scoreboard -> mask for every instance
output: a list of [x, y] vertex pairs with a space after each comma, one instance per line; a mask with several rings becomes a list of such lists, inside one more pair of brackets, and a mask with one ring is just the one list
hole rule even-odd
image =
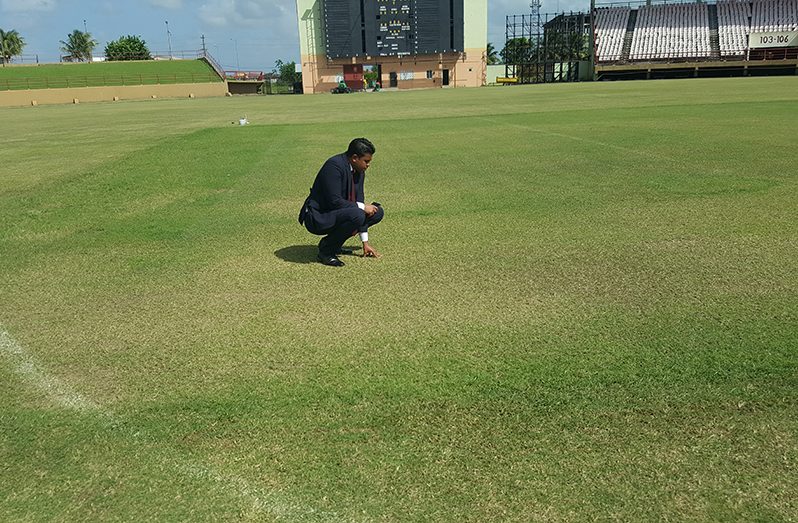
[[328, 58], [336, 58], [366, 56], [402, 56], [463, 51], [464, 34], [464, 0], [323, 0], [323, 5], [326, 51]]

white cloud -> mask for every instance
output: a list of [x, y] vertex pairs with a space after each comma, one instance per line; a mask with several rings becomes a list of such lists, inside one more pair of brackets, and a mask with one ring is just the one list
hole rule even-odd
[[183, 4], [182, 0], [149, 0], [149, 4], [153, 6], [168, 9], [172, 9], [174, 10], [182, 8]]
[[286, 8], [284, 1], [276, 0], [208, 0], [199, 9], [199, 16], [202, 21], [212, 26], [221, 27], [251, 27], [267, 25], [274, 25], [274, 22], [285, 23], [285, 16], [294, 16], [294, 10]]
[[1, 0], [0, 5], [1, 9], [6, 12], [46, 11], [51, 11], [55, 9], [56, 5], [56, 0]]

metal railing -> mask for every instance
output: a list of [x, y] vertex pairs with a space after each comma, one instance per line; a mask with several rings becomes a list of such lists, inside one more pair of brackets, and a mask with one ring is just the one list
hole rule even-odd
[[752, 62], [764, 60], [791, 60], [798, 59], [798, 48], [794, 47], [789, 48], [776, 48], [754, 49], [750, 49], [748, 59]]
[[666, 5], [675, 5], [700, 3], [707, 4], [716, 4], [718, 0], [625, 0], [614, 0], [616, 1], [600, 2], [595, 2], [595, 8], [622, 7], [629, 7], [633, 9], [649, 5], [653, 6]]
[[747, 50], [732, 54], [716, 56], [710, 51], [705, 51], [688, 53], [678, 52], [658, 52], [647, 54], [635, 54], [626, 59], [606, 59], [599, 57], [597, 61], [598, 65], [621, 65], [639, 63], [670, 63], [703, 62], [746, 61], [769, 60], [785, 60], [798, 58], [798, 48], [755, 49], [750, 49], [750, 57], [746, 57]]
[[221, 81], [217, 75], [211, 72], [203, 73], [146, 74], [130, 74], [86, 76], [82, 75], [59, 77], [31, 77], [15, 79], [6, 79], [0, 78], [0, 91], [40, 89], [93, 87], [114, 86], [151, 85], [189, 83], [208, 83]]
[[225, 75], [223, 68], [213, 56], [205, 50], [201, 50], [201, 58], [204, 58], [207, 62], [216, 72], [223, 79]]
[[[192, 60], [205, 57], [203, 50], [175, 50], [170, 52], [154, 50], [150, 52], [150, 59], [157, 60]], [[115, 56], [113, 60], [102, 54], [102, 51], [93, 55], [93, 61], [121, 61], [142, 60], [138, 54], [128, 56], [122, 55]], [[62, 55], [61, 62], [71, 62], [67, 60]], [[78, 63], [81, 61], [76, 61], [73, 63]]]
[[631, 56], [626, 60], [618, 59], [608, 59], [600, 58], [596, 61], [603, 64], [608, 63], [651, 62], [685, 62], [719, 60], [719, 58], [713, 56], [711, 51], [675, 52], [669, 52], [638, 53]]
[[22, 55], [16, 55], [12, 56], [8, 62], [5, 62], [1, 56], [0, 58], [0, 66], [8, 65], [21, 64], [39, 64], [39, 54], [24, 54]]
[[247, 71], [229, 70], [224, 71], [225, 78], [229, 80], [246, 81], [262, 81], [267, 80], [265, 73], [262, 71]]

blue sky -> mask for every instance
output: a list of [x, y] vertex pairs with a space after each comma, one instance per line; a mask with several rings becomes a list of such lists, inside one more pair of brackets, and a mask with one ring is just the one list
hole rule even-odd
[[[168, 20], [173, 51], [201, 49], [200, 35], [205, 34], [207, 48], [226, 69], [237, 69], [270, 70], [277, 59], [299, 61], [299, 49], [295, 0], [140, 0], [135, 2], [104, 0], [0, 0], [0, 28], [7, 30], [16, 29], [26, 41], [25, 55], [38, 55], [40, 61], [58, 61], [60, 43], [72, 30], [86, 27], [99, 44], [100, 53], [107, 42], [127, 34], [138, 35], [145, 39], [151, 51], [167, 54], [168, 46], [166, 26]], [[488, 39], [501, 49], [504, 39], [504, 17], [508, 14], [529, 13], [528, 0], [488, 0]], [[554, 12], [558, 7], [563, 10], [588, 9], [589, 0], [546, 0], [543, 5], [543, 12]]]

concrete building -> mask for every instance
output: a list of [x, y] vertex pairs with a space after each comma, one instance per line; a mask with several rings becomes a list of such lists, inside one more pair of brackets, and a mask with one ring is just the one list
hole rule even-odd
[[[473, 87], [485, 85], [487, 71], [486, 58], [487, 36], [487, 0], [462, 0], [440, 4], [455, 6], [456, 14], [452, 13], [440, 25], [443, 36], [440, 52], [428, 52], [438, 45], [429, 41], [419, 44], [420, 27], [426, 15], [419, 6], [431, 6], [433, 2], [418, 0], [360, 0], [359, 9], [355, 9], [358, 0], [336, 0], [336, 11], [330, 0], [326, 7], [323, 0], [297, 0], [303, 86], [305, 93], [329, 92], [342, 81], [355, 90], [363, 89], [363, 72], [371, 68], [376, 71], [383, 89], [444, 88]], [[344, 42], [353, 49], [348, 52], [340, 50], [341, 32], [334, 32], [345, 27]], [[346, 11], [346, 2], [351, 4], [349, 15]], [[430, 24], [422, 29], [429, 34]], [[447, 31], [451, 31], [451, 46], [449, 40]], [[390, 44], [394, 34], [396, 43]], [[462, 12], [462, 27], [459, 19]]]

